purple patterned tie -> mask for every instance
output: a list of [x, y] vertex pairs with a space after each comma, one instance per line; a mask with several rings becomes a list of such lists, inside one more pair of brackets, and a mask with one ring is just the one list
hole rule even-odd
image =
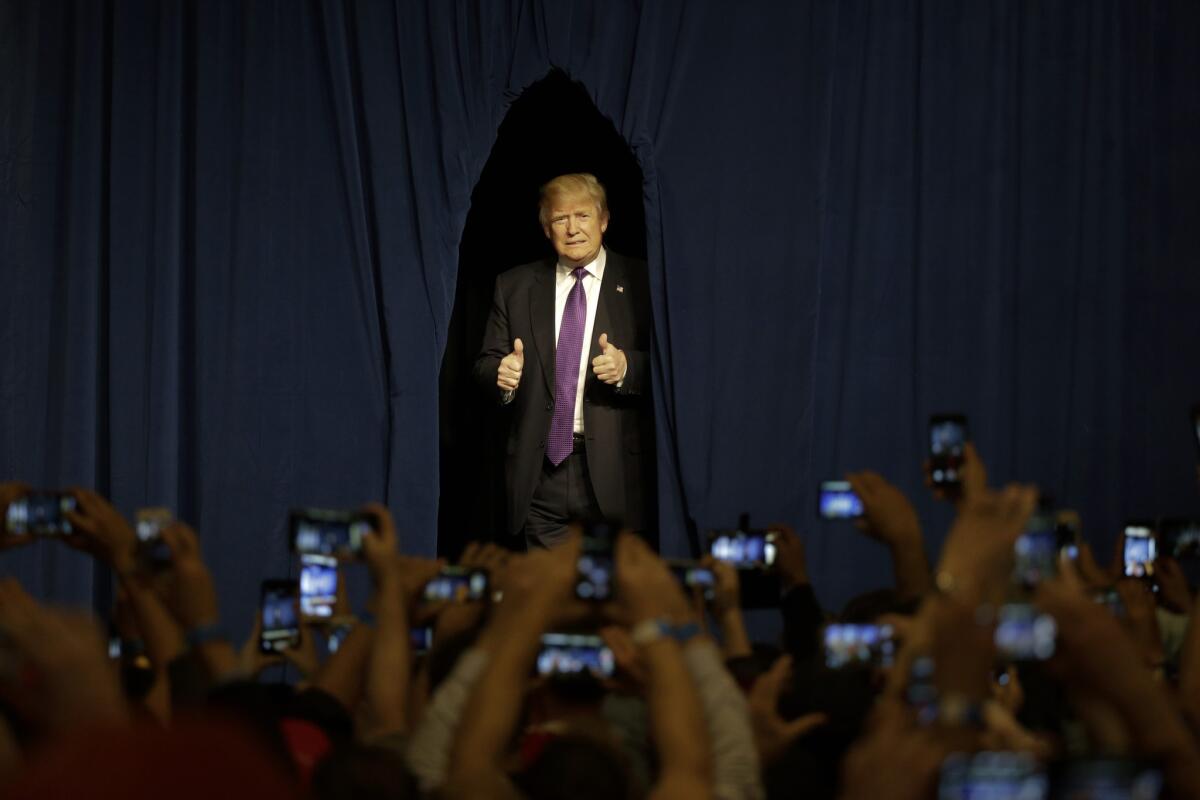
[[581, 267], [571, 271], [576, 280], [568, 296], [561, 319], [556, 348], [555, 375], [555, 404], [547, 441], [546, 456], [555, 467], [562, 463], [572, 451], [575, 405], [578, 384], [580, 359], [587, 313], [587, 303], [582, 280], [587, 271]]

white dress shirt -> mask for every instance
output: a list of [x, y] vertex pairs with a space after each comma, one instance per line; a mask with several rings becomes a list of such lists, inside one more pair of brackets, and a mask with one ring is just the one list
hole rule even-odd
[[[582, 279], [582, 284], [586, 299], [586, 314], [583, 341], [580, 356], [578, 378], [574, 409], [574, 433], [581, 435], [584, 431], [583, 403], [585, 383], [589, 371], [591, 346], [593, 340], [593, 330], [606, 260], [606, 251], [602, 246], [595, 260], [584, 266], [586, 271]], [[559, 263], [556, 266], [555, 308], [555, 339], [557, 344], [563, 313], [569, 294], [576, 282], [572, 274], [573, 267]]]

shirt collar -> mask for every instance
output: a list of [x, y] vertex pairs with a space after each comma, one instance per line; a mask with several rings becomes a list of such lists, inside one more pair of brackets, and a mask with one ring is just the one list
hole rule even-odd
[[[583, 267], [587, 272], [598, 280], [602, 280], [606, 262], [606, 249], [602, 246], [599, 251], [596, 258]], [[574, 268], [570, 266], [558, 262], [556, 266], [556, 276], [560, 281], [570, 275]]]

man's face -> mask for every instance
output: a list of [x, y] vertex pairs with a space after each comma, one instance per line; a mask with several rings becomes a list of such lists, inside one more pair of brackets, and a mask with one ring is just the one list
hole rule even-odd
[[548, 209], [547, 224], [543, 226], [545, 234], [551, 241], [562, 263], [575, 267], [587, 264], [598, 255], [609, 220], [607, 214], [601, 214], [595, 201], [586, 193], [575, 195], [568, 195], [557, 198]]

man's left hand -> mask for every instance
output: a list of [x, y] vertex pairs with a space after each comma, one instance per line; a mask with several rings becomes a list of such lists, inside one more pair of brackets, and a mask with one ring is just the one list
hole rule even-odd
[[606, 384], [617, 384], [624, 378], [627, 367], [627, 360], [625, 354], [608, 340], [607, 333], [602, 333], [599, 338], [599, 345], [602, 353], [594, 359], [592, 363], [594, 373]]

